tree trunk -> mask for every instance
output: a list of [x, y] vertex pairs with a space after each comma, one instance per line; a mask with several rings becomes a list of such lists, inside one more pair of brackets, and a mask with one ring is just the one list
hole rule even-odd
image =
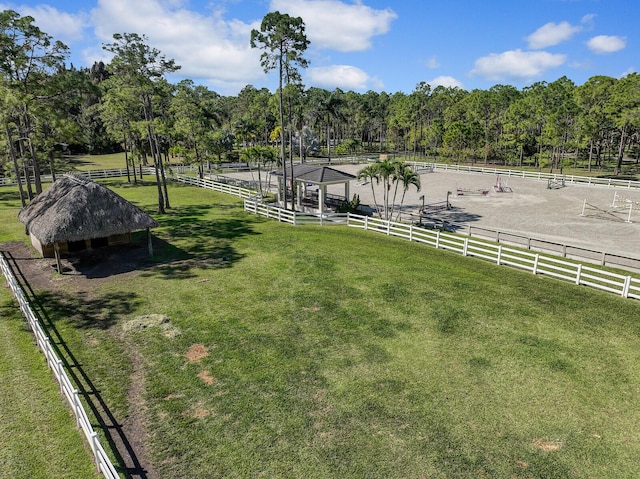
[[284, 119], [283, 98], [283, 60], [281, 54], [279, 57], [279, 93], [278, 97], [279, 105], [280, 125], [281, 129], [280, 134], [280, 144], [281, 162], [283, 182], [282, 185], [283, 201], [284, 209], [287, 210], [287, 176], [286, 167], [285, 144]]
[[5, 126], [5, 130], [7, 137], [7, 141], [9, 145], [10, 154], [12, 159], [14, 170], [14, 174], [16, 175], [16, 179], [18, 186], [21, 203], [22, 207], [26, 206], [25, 196], [23, 188], [22, 183], [21, 173], [19, 167], [11, 133], [11, 132], [8, 126]]
[[614, 174], [619, 175], [621, 171], [622, 163], [623, 159], [626, 140], [627, 124], [625, 124], [622, 129], [618, 153], [618, 157], [616, 163]]
[[[125, 161], [127, 176], [127, 183], [131, 183], [130, 169], [129, 166], [129, 159], [127, 145], [126, 137], [125, 135], [124, 141], [124, 145]], [[134, 175], [134, 184], [135, 182], [135, 173]]]
[[154, 166], [158, 196], [158, 214], [165, 214], [164, 199], [161, 180], [159, 162], [156, 154], [150, 120], [151, 116], [150, 112], [148, 110], [150, 107], [145, 99], [144, 110], [146, 119], [148, 140], [152, 156], [154, 162]]

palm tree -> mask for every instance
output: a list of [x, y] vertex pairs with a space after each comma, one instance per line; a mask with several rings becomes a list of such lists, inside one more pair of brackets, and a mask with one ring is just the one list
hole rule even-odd
[[379, 208], [375, 193], [375, 190], [373, 186], [373, 180], [375, 179], [378, 184], [380, 177], [379, 179], [378, 171], [377, 167], [378, 163], [374, 163], [367, 166], [360, 170], [357, 174], [357, 179], [360, 180], [364, 179], [369, 181], [371, 185], [372, 192], [373, 198], [376, 208], [379, 217], [381, 218], [380, 208]]
[[337, 89], [332, 92], [324, 90], [318, 90], [318, 95], [315, 99], [315, 111], [316, 121], [324, 123], [326, 130], [327, 154], [329, 164], [331, 161], [331, 129], [332, 121], [342, 121], [346, 118], [341, 110], [345, 103], [341, 89]]
[[383, 206], [385, 214], [385, 219], [388, 220], [391, 218], [392, 209], [389, 204], [390, 197], [391, 182], [394, 180], [399, 162], [395, 160], [386, 159], [376, 164], [378, 178], [383, 182]]
[[244, 147], [254, 146], [254, 141], [257, 137], [259, 132], [257, 122], [247, 117], [242, 117], [236, 121], [235, 128], [236, 135], [241, 139]]
[[397, 216], [395, 221], [398, 221], [401, 213], [406, 193], [411, 185], [415, 185], [418, 192], [419, 192], [421, 188], [421, 183], [419, 174], [418, 174], [405, 164], [403, 164], [397, 179], [403, 183], [403, 192]]
[[255, 163], [258, 169], [258, 178], [259, 190], [261, 194], [264, 194], [261, 178], [261, 166], [266, 166], [277, 161], [278, 157], [276, 150], [272, 147], [252, 146], [246, 149], [242, 152], [241, 156], [248, 164]]

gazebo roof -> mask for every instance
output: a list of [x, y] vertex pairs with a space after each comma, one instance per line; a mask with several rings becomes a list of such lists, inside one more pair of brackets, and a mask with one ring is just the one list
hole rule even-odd
[[53, 182], [52, 186], [38, 195], [20, 211], [18, 218], [41, 243], [46, 244], [97, 238], [128, 233], [134, 231], [159, 226], [151, 216], [109, 189], [92, 181], [66, 175]]
[[[291, 167], [286, 168], [287, 177], [293, 177], [294, 181], [301, 181], [308, 183], [320, 185], [327, 184], [346, 183], [356, 178], [355, 176], [335, 169], [330, 167], [324, 166], [305, 164], [293, 165], [293, 176], [291, 173]], [[270, 174], [277, 176], [282, 176], [282, 170], [275, 170]]]

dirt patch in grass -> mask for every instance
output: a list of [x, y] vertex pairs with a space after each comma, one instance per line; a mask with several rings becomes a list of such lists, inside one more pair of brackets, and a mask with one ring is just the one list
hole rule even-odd
[[145, 315], [137, 316], [130, 320], [122, 323], [123, 332], [142, 331], [152, 327], [159, 327], [163, 335], [168, 338], [173, 338], [179, 334], [179, 329], [172, 324], [167, 316], [156, 314]]
[[558, 451], [563, 446], [558, 442], [552, 441], [548, 441], [541, 439], [535, 439], [531, 442], [533, 446], [543, 451], [547, 452], [551, 452]]
[[203, 419], [211, 415], [212, 411], [204, 407], [203, 401], [199, 401], [199, 402], [195, 404], [191, 410], [190, 415], [192, 418], [197, 419]]
[[205, 384], [210, 385], [214, 384], [216, 380], [215, 379], [211, 374], [210, 372], [206, 370], [202, 370], [198, 375], [198, 376]]
[[190, 346], [185, 356], [189, 362], [198, 362], [209, 355], [207, 348], [201, 343], [195, 343]]

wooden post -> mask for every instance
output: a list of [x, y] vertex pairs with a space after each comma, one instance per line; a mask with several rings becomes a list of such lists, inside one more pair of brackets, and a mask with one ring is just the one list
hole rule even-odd
[[63, 273], [62, 268], [60, 254], [59, 245], [56, 241], [54, 244], [54, 252], [56, 261], [56, 265], [58, 273], [61, 274]]
[[150, 228], [147, 228], [148, 246], [149, 256], [153, 258], [152, 234], [151, 236]]

